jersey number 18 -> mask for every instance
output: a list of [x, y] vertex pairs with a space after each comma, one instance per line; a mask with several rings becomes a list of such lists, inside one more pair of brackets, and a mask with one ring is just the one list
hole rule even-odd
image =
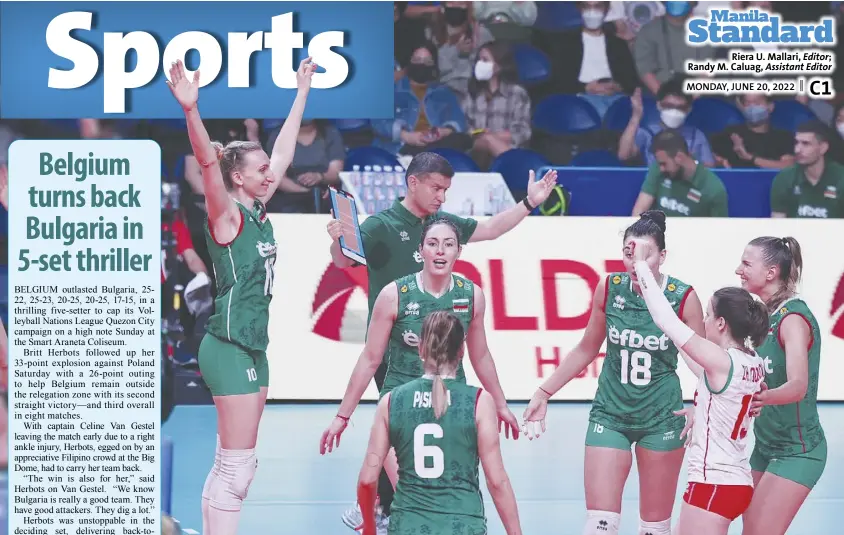
[[632, 384], [638, 386], [643, 386], [649, 384], [651, 377], [651, 369], [652, 357], [648, 352], [640, 351], [633, 351], [632, 354], [626, 349], [620, 350], [621, 364], [621, 384]]
[[[425, 437], [428, 436], [438, 439], [443, 437], [443, 430], [440, 425], [433, 423], [424, 423], [416, 427], [414, 431], [414, 470], [419, 477], [425, 479], [435, 479], [440, 477], [444, 471], [444, 453], [440, 447], [432, 445], [425, 445]], [[432, 460], [432, 466], [428, 467], [426, 462], [427, 458]]]

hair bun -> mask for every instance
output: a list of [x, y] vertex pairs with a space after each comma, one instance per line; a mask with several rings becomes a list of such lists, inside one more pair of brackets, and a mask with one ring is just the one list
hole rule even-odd
[[223, 159], [224, 153], [224, 147], [222, 143], [218, 142], [212, 142], [212, 147], [214, 148], [217, 159], [220, 161]]
[[640, 215], [640, 219], [646, 219], [652, 221], [659, 227], [662, 232], [666, 232], [666, 217], [665, 213], [659, 210], [647, 210]]

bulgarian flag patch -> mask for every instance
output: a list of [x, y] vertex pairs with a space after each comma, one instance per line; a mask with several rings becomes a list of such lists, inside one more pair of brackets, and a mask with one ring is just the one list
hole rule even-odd
[[699, 203], [701, 199], [701, 192], [693, 188], [688, 191], [687, 198], [691, 201], [697, 203]]
[[462, 298], [460, 299], [453, 299], [453, 312], [468, 312], [469, 306], [469, 298]]

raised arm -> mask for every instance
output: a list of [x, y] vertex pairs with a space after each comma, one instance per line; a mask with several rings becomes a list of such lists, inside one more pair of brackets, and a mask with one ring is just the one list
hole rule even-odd
[[512, 432], [513, 439], [518, 439], [519, 427], [518, 420], [508, 407], [506, 398], [502, 389], [496, 367], [490, 352], [485, 332], [484, 318], [485, 314], [485, 295], [479, 286], [475, 286], [474, 295], [474, 312], [467, 336], [467, 347], [471, 364], [483, 387], [493, 398], [499, 418], [506, 423], [505, 436], [509, 437]]
[[717, 345], [698, 335], [677, 316], [654, 277], [646, 260], [654, 249], [647, 242], [635, 239], [628, 242], [627, 247], [632, 247], [635, 261], [634, 266], [646, 305], [656, 325], [674, 342], [677, 347], [703, 368], [710, 386], [713, 390], [718, 391], [726, 384], [731, 366], [732, 360], [728, 353]]
[[[682, 308], [682, 321], [689, 327], [699, 336], [705, 337], [705, 331], [702, 305], [698, 296], [694, 289], [690, 289], [685, 301], [685, 305]], [[686, 365], [696, 377], [700, 377], [703, 372], [703, 368], [683, 351], [679, 350], [681, 356]]]
[[379, 294], [373, 307], [373, 312], [367, 334], [365, 346], [357, 362], [353, 371], [337, 414], [329, 427], [322, 435], [320, 445], [320, 454], [333, 451], [335, 437], [338, 446], [340, 437], [359, 402], [382, 360], [387, 347], [390, 333], [396, 320], [398, 297], [397, 286], [393, 283], [385, 287]]
[[[468, 242], [476, 242], [496, 239], [514, 228], [531, 213], [524, 203], [520, 202], [505, 211], [501, 212], [486, 220], [478, 223], [476, 230], [472, 234]], [[545, 202], [556, 185], [557, 181], [557, 171], [552, 169], [548, 171], [541, 179], [536, 180], [534, 171], [530, 170], [527, 188], [527, 200], [535, 208]]]
[[358, 501], [362, 515], [363, 521], [362, 535], [376, 535], [375, 514], [375, 509], [377, 489], [377, 481], [390, 447], [389, 438], [389, 406], [390, 394], [388, 393], [378, 404], [363, 465], [360, 471], [357, 491]]
[[311, 63], [311, 57], [307, 57], [301, 62], [297, 71], [297, 94], [290, 111], [275, 141], [270, 158], [270, 167], [276, 179], [270, 185], [266, 194], [261, 200], [264, 204], [272, 197], [293, 160], [299, 131], [313, 75], [318, 65]]
[[521, 535], [517, 503], [509, 478], [504, 466], [500, 449], [495, 402], [490, 394], [482, 392], [478, 400], [476, 416], [478, 451], [489, 491], [504, 526], [507, 535]]
[[209, 226], [217, 240], [222, 243], [228, 243], [236, 237], [240, 219], [240, 214], [225, 185], [219, 163], [218, 156], [200, 116], [197, 106], [200, 70], [194, 72], [193, 81], [188, 80], [183, 63], [180, 59], [170, 67], [170, 77], [167, 84], [176, 99], [182, 107], [185, 114], [189, 138], [194, 155], [201, 168], [202, 180], [205, 195]]

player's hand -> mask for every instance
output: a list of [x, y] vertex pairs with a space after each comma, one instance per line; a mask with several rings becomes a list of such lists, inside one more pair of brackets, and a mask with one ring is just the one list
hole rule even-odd
[[327, 225], [327, 230], [329, 235], [333, 241], [338, 241], [343, 234], [343, 228], [342, 224], [338, 219], [334, 219], [333, 209], [330, 211], [332, 218]]
[[529, 181], [527, 189], [527, 196], [528, 200], [533, 207], [537, 207], [546, 201], [555, 186], [557, 182], [557, 171], [552, 169], [545, 173], [542, 179], [535, 181], [535, 173], [532, 169], [529, 173]]
[[310, 56], [301, 61], [296, 75], [297, 81], [297, 86], [300, 91], [306, 91], [310, 89], [313, 75], [318, 67], [317, 64], [312, 62], [312, 57]]
[[750, 406], [749, 415], [751, 417], [756, 417], [760, 414], [762, 409], [766, 404], [768, 393], [767, 395], [768, 388], [766, 383], [762, 382], [760, 386], [760, 390], [753, 396]]
[[547, 409], [548, 396], [539, 389], [534, 395], [531, 400], [523, 415], [523, 423], [522, 432], [531, 440], [540, 436], [546, 430], [545, 421]]
[[515, 441], [517, 440], [519, 435], [519, 423], [517, 418], [509, 409], [505, 403], [503, 406], [497, 407], [498, 420], [499, 426], [499, 434], [504, 427], [505, 437], [509, 439], [511, 435]]
[[192, 82], [187, 78], [184, 66], [181, 60], [172, 64], [169, 73], [169, 78], [167, 84], [176, 99], [185, 111], [191, 110], [195, 107], [198, 100], [198, 92], [200, 76], [200, 72], [198, 68], [194, 73]]
[[685, 417], [685, 424], [683, 429], [680, 434], [680, 439], [685, 438], [684, 447], [688, 447], [690, 445], [692, 437], [692, 431], [694, 423], [694, 407], [690, 406], [678, 411], [674, 411], [675, 416], [676, 415]]
[[635, 238], [631, 238], [626, 245], [629, 249], [633, 257], [633, 262], [646, 261], [650, 256], [652, 247], [650, 242], [642, 239]]
[[346, 429], [348, 422], [344, 419], [336, 416], [328, 428], [323, 433], [320, 442], [320, 454], [323, 455], [327, 452], [331, 453], [335, 447], [339, 447], [342, 433]]

